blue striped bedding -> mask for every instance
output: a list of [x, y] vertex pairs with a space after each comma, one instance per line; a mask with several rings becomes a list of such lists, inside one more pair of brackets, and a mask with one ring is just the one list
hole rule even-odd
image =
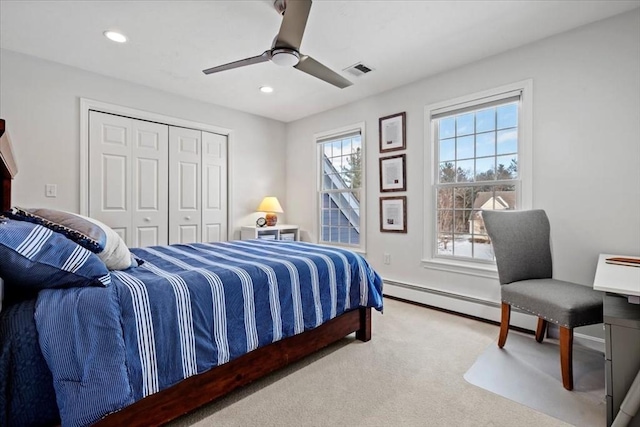
[[382, 310], [382, 280], [362, 257], [348, 250], [297, 242], [252, 240], [207, 244], [175, 245], [133, 249], [134, 254], [146, 262], [140, 267], [112, 273], [112, 286], [105, 288], [94, 287], [42, 290], [38, 297], [35, 317], [44, 357], [51, 369], [63, 426], [87, 425], [144, 397], [177, 383], [183, 379], [234, 359], [257, 348], [316, 327], [346, 311], [364, 306]]

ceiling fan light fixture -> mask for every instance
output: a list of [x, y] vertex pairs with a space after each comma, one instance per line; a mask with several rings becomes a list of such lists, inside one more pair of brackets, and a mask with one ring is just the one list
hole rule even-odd
[[127, 37], [124, 35], [118, 32], [110, 30], [108, 30], [103, 32], [104, 36], [108, 38], [108, 39], [118, 43], [124, 43], [127, 41]]
[[287, 66], [291, 67], [297, 65], [300, 59], [298, 54], [295, 50], [289, 49], [274, 49], [272, 53], [271, 61], [276, 64], [280, 66]]

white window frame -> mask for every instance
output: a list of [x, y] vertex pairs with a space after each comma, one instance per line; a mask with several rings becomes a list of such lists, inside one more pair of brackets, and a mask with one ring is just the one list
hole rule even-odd
[[[316, 153], [315, 160], [316, 189], [314, 214], [315, 242], [338, 247], [343, 247], [361, 253], [366, 253], [366, 145], [365, 122], [361, 122], [354, 124], [345, 126], [331, 130], [314, 134], [314, 140]], [[359, 219], [359, 244], [358, 246], [327, 242], [321, 242], [322, 228], [322, 223], [320, 193], [322, 189], [322, 145], [320, 141], [338, 137], [359, 131], [361, 139], [361, 175], [360, 199], [359, 208], [360, 212]]]
[[424, 268], [465, 274], [494, 279], [498, 277], [495, 262], [479, 260], [457, 259], [450, 257], [441, 257], [437, 255], [436, 242], [434, 237], [437, 230], [437, 218], [436, 209], [437, 187], [439, 168], [436, 164], [438, 153], [436, 145], [438, 138], [432, 125], [432, 116], [449, 111], [454, 111], [483, 104], [506, 97], [515, 92], [520, 92], [520, 97], [518, 131], [518, 146], [519, 210], [532, 209], [532, 192], [533, 184], [532, 167], [533, 163], [532, 154], [533, 128], [533, 81], [529, 79], [488, 90], [425, 106], [425, 122], [424, 126], [425, 144], [424, 157], [425, 173], [424, 177], [425, 187], [423, 213], [424, 222], [423, 249], [422, 264]]

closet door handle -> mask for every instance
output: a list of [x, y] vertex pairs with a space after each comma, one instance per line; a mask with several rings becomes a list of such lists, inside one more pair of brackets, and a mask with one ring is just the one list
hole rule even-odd
[[185, 220], [190, 221], [191, 220], [191, 216], [187, 216], [186, 215]]
[[150, 222], [151, 220], [151, 218], [149, 217], [145, 217], [144, 220], [146, 222]]

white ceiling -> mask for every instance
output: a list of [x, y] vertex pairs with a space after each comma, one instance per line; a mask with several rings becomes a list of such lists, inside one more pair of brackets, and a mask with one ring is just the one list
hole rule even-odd
[[[275, 12], [271, 0], [235, 1], [14, 1], [0, 0], [0, 47], [227, 107], [287, 122], [340, 106], [503, 51], [639, 7], [640, 0], [626, 1], [398, 1], [314, 0], [300, 50], [337, 71], [361, 61], [376, 71], [358, 78], [341, 73], [355, 83], [349, 88], [339, 89], [292, 68], [283, 68], [269, 62], [205, 76], [202, 69], [260, 54], [269, 48], [280, 27], [281, 17]], [[101, 34], [108, 29], [118, 29], [129, 37], [128, 44], [115, 44]], [[262, 84], [274, 87], [275, 93], [265, 95], [257, 90]]]

